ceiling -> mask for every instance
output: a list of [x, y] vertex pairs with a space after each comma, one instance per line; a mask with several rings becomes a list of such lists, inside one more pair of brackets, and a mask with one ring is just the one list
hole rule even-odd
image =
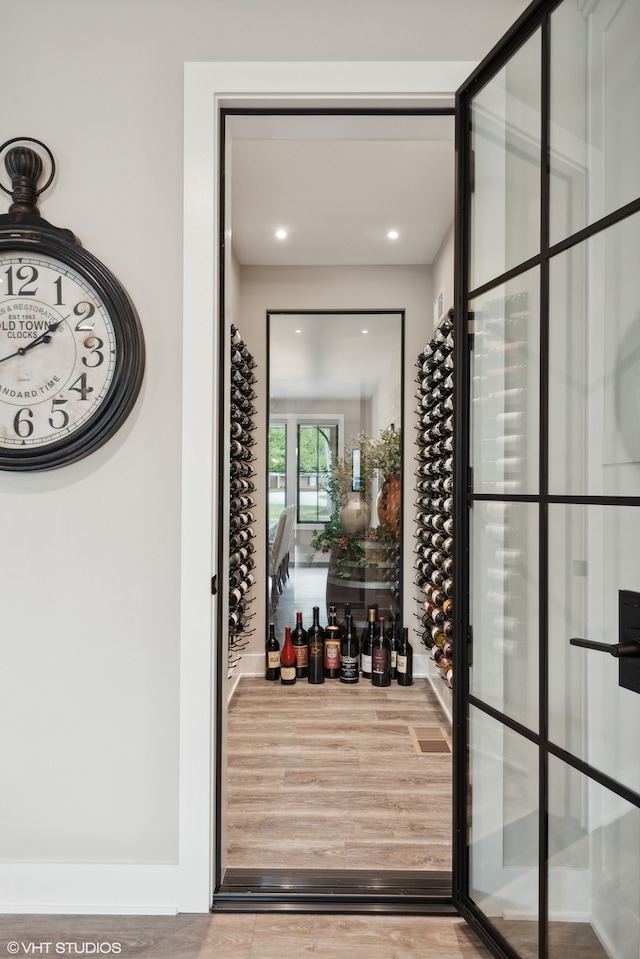
[[313, 403], [322, 397], [349, 400], [371, 399], [381, 381], [393, 375], [399, 385], [400, 379], [400, 349], [398, 344], [402, 334], [402, 315], [395, 310], [375, 314], [350, 312], [293, 314], [275, 312], [270, 315], [269, 334], [270, 353], [269, 358], [270, 390], [271, 400], [294, 400], [299, 403], [298, 411], [312, 412], [314, 408]]
[[[454, 116], [349, 116], [233, 115], [227, 119], [227, 142], [231, 142], [231, 243], [241, 266], [352, 266], [427, 265], [433, 262], [454, 217]], [[363, 335], [360, 319], [322, 317], [315, 329], [307, 317], [303, 333], [295, 334], [296, 318], [280, 316], [272, 327], [270, 361], [270, 391], [272, 397], [364, 397], [370, 393], [372, 383], [385, 355], [373, 335]], [[314, 379], [313, 371], [320, 368], [327, 344], [331, 344], [331, 378]], [[348, 328], [350, 337], [340, 355], [349, 357], [351, 362], [335, 364], [335, 337], [345, 337]], [[275, 239], [276, 229], [286, 229], [286, 240]], [[386, 235], [391, 228], [399, 232], [396, 241]], [[338, 332], [329, 336], [330, 323], [338, 326]]]
[[[232, 245], [241, 265], [302, 266], [431, 264], [454, 218], [454, 116], [233, 116], [228, 118], [232, 147], [231, 181]], [[278, 227], [288, 231], [285, 241], [274, 238]], [[391, 228], [399, 232], [398, 240], [392, 241], [386, 235]]]

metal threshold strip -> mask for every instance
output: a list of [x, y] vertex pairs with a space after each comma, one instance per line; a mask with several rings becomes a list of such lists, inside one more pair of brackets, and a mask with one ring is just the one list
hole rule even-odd
[[450, 872], [387, 871], [345, 870], [338, 872], [327, 870], [296, 870], [274, 869], [267, 872], [260, 870], [228, 869], [220, 886], [213, 896], [212, 912], [306, 912], [356, 913], [377, 912], [407, 914], [458, 915], [452, 900], [452, 877]]

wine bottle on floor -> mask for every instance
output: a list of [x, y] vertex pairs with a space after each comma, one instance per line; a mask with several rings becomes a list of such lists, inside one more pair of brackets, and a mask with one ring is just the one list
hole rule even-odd
[[280, 655], [280, 678], [281, 684], [290, 685], [295, 684], [296, 680], [296, 654], [293, 646], [291, 634], [291, 629], [288, 625], [285, 629], [285, 640]]
[[352, 615], [351, 607], [351, 603], [345, 603], [344, 608], [344, 620], [340, 622], [340, 624], [342, 631], [342, 635], [344, 636], [346, 626], [347, 618]]
[[371, 681], [372, 686], [385, 687], [390, 685], [390, 663], [391, 655], [389, 639], [385, 633], [385, 622], [384, 617], [380, 617], [378, 633], [373, 641], [372, 652]]
[[275, 636], [275, 627], [273, 623], [269, 626], [269, 634], [266, 643], [266, 657], [265, 680], [276, 681], [280, 678], [280, 648], [279, 643]]
[[319, 684], [324, 683], [325, 679], [324, 672], [324, 631], [320, 624], [319, 617], [319, 607], [315, 606], [313, 609], [313, 615], [312, 624], [308, 631], [309, 667], [308, 675], [307, 679], [310, 684]]
[[361, 658], [361, 672], [363, 679], [371, 679], [373, 642], [378, 633], [377, 616], [376, 606], [368, 606], [367, 623], [363, 635], [362, 641]]
[[391, 617], [390, 623], [387, 629], [387, 636], [389, 640], [390, 648], [390, 676], [391, 680], [395, 680], [397, 676], [397, 654], [399, 643], [398, 627], [395, 617]]
[[296, 677], [299, 679], [307, 679], [309, 670], [308, 663], [308, 637], [307, 632], [303, 626], [303, 614], [299, 610], [296, 614], [296, 625], [292, 632], [292, 640], [296, 656]]
[[408, 628], [405, 627], [402, 632], [397, 657], [397, 684], [403, 686], [409, 686], [413, 684], [413, 651], [408, 639]]
[[325, 678], [334, 679], [339, 678], [340, 672], [341, 630], [337, 620], [337, 610], [335, 605], [329, 605], [329, 621], [325, 628], [324, 643], [324, 672]]
[[341, 641], [340, 660], [340, 682], [348, 684], [353, 684], [359, 682], [359, 642], [355, 626], [350, 611], [346, 616], [345, 624]]

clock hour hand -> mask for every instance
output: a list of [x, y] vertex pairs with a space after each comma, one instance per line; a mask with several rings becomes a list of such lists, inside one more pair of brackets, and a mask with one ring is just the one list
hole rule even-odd
[[17, 355], [23, 356], [28, 351], [41, 344], [50, 342], [52, 338], [51, 333], [56, 331], [60, 326], [63, 321], [57, 321], [57, 322], [49, 324], [46, 331], [23, 347], [21, 347], [15, 352], [0, 359], [0, 363]]

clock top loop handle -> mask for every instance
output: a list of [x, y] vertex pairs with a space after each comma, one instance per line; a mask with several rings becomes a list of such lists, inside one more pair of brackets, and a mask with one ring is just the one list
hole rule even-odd
[[12, 189], [10, 190], [0, 182], [0, 189], [13, 197], [13, 202], [10, 208], [10, 213], [37, 213], [36, 198], [45, 191], [52, 183], [55, 173], [55, 161], [51, 150], [40, 140], [30, 137], [17, 137], [6, 141], [0, 147], [0, 156], [11, 144], [28, 142], [37, 144], [45, 150], [49, 158], [51, 166], [50, 175], [46, 182], [40, 189], [35, 188], [42, 173], [43, 166], [41, 158], [37, 152], [27, 146], [15, 147], [8, 152], [5, 158], [5, 166], [12, 180]]

